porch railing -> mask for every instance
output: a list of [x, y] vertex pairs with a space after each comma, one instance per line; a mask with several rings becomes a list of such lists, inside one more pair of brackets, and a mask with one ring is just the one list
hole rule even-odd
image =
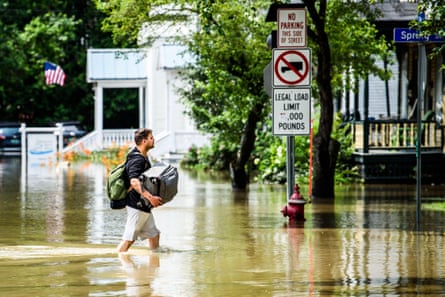
[[[98, 151], [109, 148], [118, 147], [125, 145], [132, 145], [134, 137], [134, 129], [105, 129], [101, 131], [94, 131], [72, 143], [63, 149], [64, 154], [71, 151], [77, 152], [81, 152], [86, 150], [91, 151]], [[193, 146], [201, 147], [208, 143], [209, 137], [197, 132], [181, 131], [165, 131], [155, 135], [155, 147], [152, 153], [159, 155], [159, 156], [171, 153], [175, 153], [182, 154], [187, 152], [189, 148]]]
[[[356, 151], [368, 152], [368, 150], [394, 150], [394, 151], [415, 149], [417, 138], [417, 122], [404, 120], [373, 120], [371, 121], [360, 121], [352, 122], [353, 144]], [[434, 121], [422, 121], [421, 126], [421, 145], [422, 149], [439, 150], [443, 150], [443, 128]]]
[[113, 147], [118, 147], [124, 145], [128, 145], [132, 143], [134, 130], [128, 129], [114, 129], [112, 130], [93, 131], [85, 136], [64, 148], [64, 152], [74, 151], [76, 152], [80, 152], [83, 150], [95, 151]]

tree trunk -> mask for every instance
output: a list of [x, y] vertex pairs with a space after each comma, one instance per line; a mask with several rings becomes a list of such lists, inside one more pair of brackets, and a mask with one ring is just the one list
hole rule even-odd
[[316, 76], [320, 101], [320, 120], [318, 132], [314, 139], [313, 186], [311, 195], [315, 198], [334, 198], [334, 184], [335, 166], [338, 154], [339, 144], [333, 141], [330, 136], [332, 131], [333, 123], [333, 99], [331, 81], [331, 58], [329, 41], [325, 28], [325, 19], [327, 0], [320, 0], [318, 11], [314, 1], [304, 0], [315, 26], [314, 38], [317, 42], [319, 47], [317, 53], [318, 66]]
[[314, 148], [313, 161], [314, 171], [312, 195], [315, 198], [334, 198], [335, 180], [334, 182], [336, 162], [340, 146], [340, 144], [337, 140], [330, 139], [326, 142], [323, 138], [318, 135], [314, 138]]
[[261, 117], [261, 114], [263, 110], [263, 104], [256, 104], [252, 109], [249, 114], [247, 121], [243, 130], [243, 134], [241, 138], [239, 151], [238, 152], [237, 159], [230, 163], [230, 170], [232, 185], [232, 190], [246, 190], [249, 182], [249, 177], [246, 170], [246, 166], [249, 160], [254, 147], [256, 136], [256, 127], [258, 122]]
[[247, 190], [247, 186], [249, 182], [249, 178], [247, 174], [244, 166], [242, 166], [236, 162], [234, 162], [230, 164], [230, 173], [232, 184], [232, 190], [241, 191]]

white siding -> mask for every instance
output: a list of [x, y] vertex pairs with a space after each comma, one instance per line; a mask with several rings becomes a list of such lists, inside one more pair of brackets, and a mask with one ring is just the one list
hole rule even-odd
[[87, 81], [91, 82], [99, 80], [128, 80], [147, 79], [147, 72], [146, 74], [147, 63], [146, 54], [145, 50], [115, 49], [88, 49], [87, 56]]

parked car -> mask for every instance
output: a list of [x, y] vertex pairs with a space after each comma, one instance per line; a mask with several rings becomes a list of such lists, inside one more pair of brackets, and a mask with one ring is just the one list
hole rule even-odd
[[21, 140], [20, 123], [12, 122], [0, 122], [0, 152], [5, 153], [12, 152], [19, 153], [21, 149]]
[[[83, 129], [79, 122], [75, 121], [62, 121], [64, 122], [60, 122], [53, 123], [54, 127], [57, 123], [59, 123], [62, 125], [63, 129], [63, 140], [64, 146], [68, 145], [68, 144], [73, 142], [87, 134], [87, 131]], [[54, 132], [57, 134], [58, 136], [58, 132]]]

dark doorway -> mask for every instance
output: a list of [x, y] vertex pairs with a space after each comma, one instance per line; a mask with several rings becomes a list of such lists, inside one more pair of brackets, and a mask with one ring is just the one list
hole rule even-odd
[[134, 88], [118, 89], [113, 88], [111, 89], [103, 89], [103, 106], [104, 110], [103, 129], [122, 129], [139, 128], [139, 98], [139, 88]]

